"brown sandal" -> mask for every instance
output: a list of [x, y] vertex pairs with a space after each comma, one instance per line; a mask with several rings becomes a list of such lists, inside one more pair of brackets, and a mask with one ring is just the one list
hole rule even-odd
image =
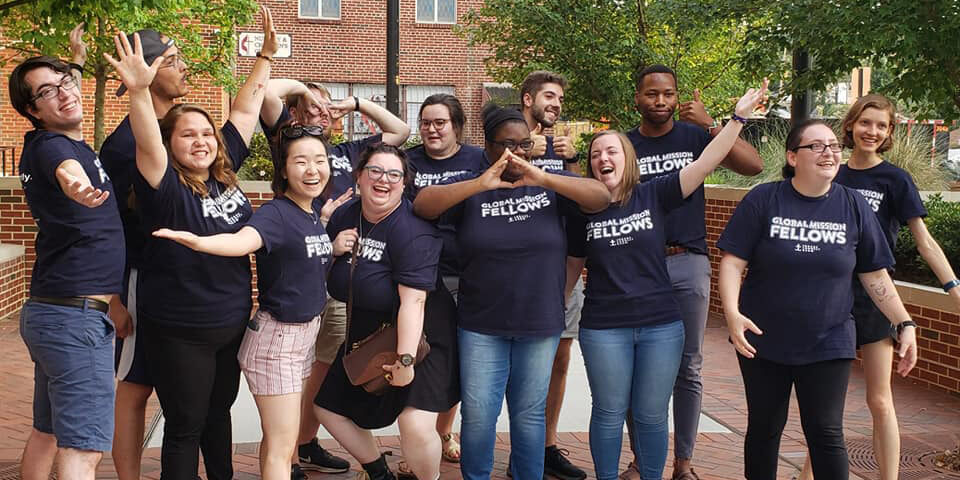
[[631, 462], [628, 466], [626, 470], [619, 475], [619, 480], [642, 480], [642, 475], [639, 471], [637, 466], [635, 462]]
[[401, 461], [397, 463], [396, 468], [395, 475], [398, 480], [417, 480], [416, 476], [409, 467], [405, 461], [401, 460]]
[[688, 471], [682, 472], [675, 472], [671, 478], [671, 480], [700, 480], [700, 477], [696, 474], [692, 468]]

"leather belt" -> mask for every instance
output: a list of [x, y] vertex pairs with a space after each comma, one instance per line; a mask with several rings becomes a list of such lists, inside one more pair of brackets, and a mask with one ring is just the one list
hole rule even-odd
[[688, 248], [681, 246], [666, 246], [666, 256], [671, 256], [688, 252], [689, 250]]
[[28, 302], [80, 308], [84, 308], [85, 305], [90, 308], [104, 313], [108, 313], [109, 304], [99, 300], [87, 297], [42, 297], [30, 296]]

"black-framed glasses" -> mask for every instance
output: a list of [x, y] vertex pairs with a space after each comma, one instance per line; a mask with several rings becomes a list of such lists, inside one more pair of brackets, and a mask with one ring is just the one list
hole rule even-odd
[[441, 130], [451, 121], [448, 119], [435, 119], [431, 120], [427, 119], [422, 119], [419, 124], [421, 130], [426, 130], [432, 125], [437, 132]]
[[818, 154], [822, 154], [827, 148], [834, 153], [838, 153], [842, 151], [845, 147], [840, 143], [836, 143], [826, 144], [819, 142], [815, 142], [810, 144], [797, 146], [794, 151], [801, 149], [810, 149], [814, 153]]
[[66, 74], [61, 80], [59, 84], [51, 85], [47, 85], [41, 88], [36, 95], [31, 98], [31, 103], [41, 98], [49, 100], [59, 96], [61, 89], [67, 89], [67, 90], [77, 87], [77, 80], [71, 74]]
[[322, 139], [324, 136], [324, 131], [322, 127], [310, 125], [293, 125], [282, 128], [279, 133], [282, 138], [291, 140], [300, 138], [304, 136], [310, 136], [317, 137]]
[[518, 148], [524, 151], [530, 151], [534, 145], [534, 140], [527, 139], [519, 142], [516, 142], [511, 140], [499, 141], [491, 140], [490, 142], [494, 144], [499, 145], [507, 149], [515, 152]]
[[383, 178], [389, 183], [392, 184], [400, 183], [404, 177], [404, 173], [402, 170], [392, 169], [386, 170], [381, 167], [373, 165], [368, 165], [363, 168], [367, 173], [369, 179], [373, 181], [377, 181]]

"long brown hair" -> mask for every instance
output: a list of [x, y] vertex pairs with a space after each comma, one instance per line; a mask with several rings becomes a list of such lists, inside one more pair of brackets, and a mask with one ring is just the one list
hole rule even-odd
[[639, 176], [636, 153], [629, 139], [623, 134], [615, 130], [605, 130], [597, 133], [592, 137], [588, 145], [587, 154], [587, 178], [598, 179], [594, 172], [592, 162], [592, 148], [595, 141], [602, 137], [610, 135], [614, 135], [618, 137], [624, 154], [624, 169], [622, 177], [619, 184], [620, 199], [615, 201], [622, 206], [628, 203], [635, 187], [639, 180]]
[[178, 104], [169, 110], [160, 123], [160, 127], [164, 145], [168, 153], [168, 160], [178, 175], [179, 181], [186, 186], [195, 194], [201, 196], [207, 196], [209, 193], [205, 183], [188, 175], [185, 169], [173, 155], [170, 141], [177, 123], [181, 117], [188, 113], [198, 113], [204, 116], [213, 128], [218, 147], [216, 156], [209, 168], [210, 175], [217, 181], [223, 184], [228, 188], [235, 187], [238, 182], [237, 174], [232, 170], [232, 164], [227, 154], [227, 150], [220, 132], [215, 126], [210, 114], [199, 106], [188, 104]]

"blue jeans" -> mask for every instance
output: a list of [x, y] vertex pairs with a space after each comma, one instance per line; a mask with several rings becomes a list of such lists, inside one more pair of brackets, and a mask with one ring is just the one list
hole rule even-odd
[[638, 469], [644, 479], [661, 479], [668, 449], [668, 405], [681, 360], [684, 342], [684, 327], [682, 321], [678, 320], [667, 324], [635, 328], [595, 329], [581, 328], [579, 337], [592, 397], [592, 407], [589, 435], [591, 452], [598, 480], [617, 479], [622, 439], [622, 430], [628, 407], [632, 410], [634, 443], [638, 456]]
[[463, 454], [460, 462], [462, 477], [466, 480], [488, 480], [491, 474], [496, 436], [496, 425], [505, 395], [509, 412], [511, 447], [511, 466], [514, 480], [542, 480], [545, 440], [545, 406], [554, 357], [559, 343], [559, 335], [547, 337], [510, 337], [490, 335], [459, 329], [459, 350], [461, 370], [461, 441]]
[[114, 422], [113, 342], [115, 329], [106, 314], [91, 308], [53, 305], [29, 301], [22, 307], [20, 329], [21, 335], [35, 364], [35, 386], [33, 404], [33, 427], [38, 431], [52, 434], [56, 437], [58, 447], [102, 452], [111, 450]]

